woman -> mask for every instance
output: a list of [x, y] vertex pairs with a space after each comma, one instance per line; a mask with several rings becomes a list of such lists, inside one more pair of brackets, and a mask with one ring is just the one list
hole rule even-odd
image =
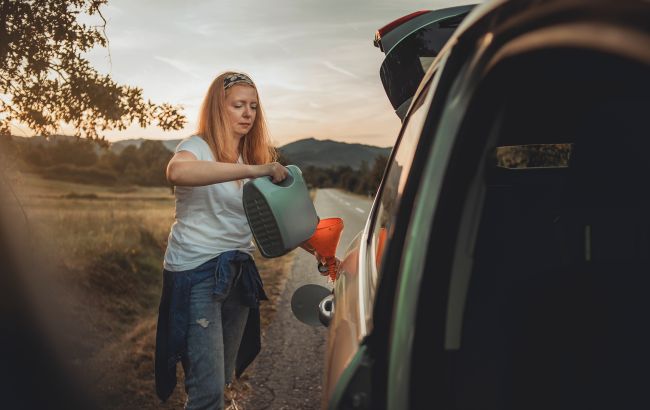
[[254, 249], [251, 232], [242, 206], [242, 186], [246, 179], [269, 175], [276, 183], [286, 178], [288, 170], [275, 161], [276, 155], [269, 141], [266, 125], [255, 85], [246, 74], [227, 72], [218, 76], [211, 85], [202, 104], [197, 134], [181, 141], [167, 167], [167, 179], [175, 186], [176, 212], [164, 258], [163, 287], [158, 322], [156, 348], [156, 387], [159, 397], [164, 401], [171, 395], [176, 383], [176, 364], [181, 360], [185, 374], [185, 388], [188, 395], [186, 409], [221, 409], [224, 405], [224, 386], [231, 381], [236, 364], [238, 374], [251, 362], [259, 350], [259, 300], [266, 299], [257, 270], [251, 256]]

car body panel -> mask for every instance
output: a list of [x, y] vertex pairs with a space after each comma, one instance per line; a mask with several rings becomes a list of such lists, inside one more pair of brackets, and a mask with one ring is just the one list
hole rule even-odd
[[[338, 380], [345, 368], [349, 364], [363, 340], [373, 329], [373, 305], [375, 298], [377, 272], [375, 271], [376, 257], [376, 244], [370, 240], [370, 230], [376, 219], [368, 218], [364, 230], [358, 234], [348, 247], [339, 269], [339, 275], [335, 284], [334, 294], [335, 313], [329, 327], [327, 364], [324, 394], [330, 398], [337, 384], [330, 382]], [[389, 160], [394, 163], [395, 173], [388, 167], [369, 214], [376, 214], [385, 191], [388, 178], [392, 178], [390, 185], [398, 191], [398, 204], [411, 166], [412, 152], [399, 152], [400, 144], [398, 140]], [[416, 99], [421, 99], [420, 112], [426, 114], [433, 97], [432, 89], [428, 89]], [[422, 119], [418, 119], [411, 127], [405, 128], [399, 138], [400, 142], [405, 133], [410, 133], [409, 138], [413, 138], [420, 133], [424, 123]], [[398, 163], [396, 157], [400, 158]]]
[[348, 246], [340, 265], [334, 289], [334, 311], [328, 332], [327, 348], [324, 397], [329, 398], [334, 390], [335, 384], [349, 363], [359, 346], [359, 342], [366, 334], [365, 320], [361, 319], [365, 316], [362, 312], [363, 305], [359, 303], [360, 299], [359, 294], [361, 292], [360, 277], [365, 274], [364, 268], [365, 264], [359, 259], [362, 252], [363, 232], [360, 232]]
[[[416, 201], [409, 230], [406, 236], [405, 251], [402, 257], [402, 266], [400, 270], [409, 274], [400, 275], [395, 307], [395, 323], [391, 336], [388, 381], [388, 409], [401, 409], [408, 401], [408, 385], [410, 377], [410, 360], [399, 360], [400, 357], [409, 357], [414, 336], [414, 326], [417, 304], [412, 302], [421, 285], [422, 276], [427, 260], [429, 229], [435, 211], [455, 140], [455, 135], [463, 118], [470, 94], [457, 93], [465, 96], [449, 102], [441, 115], [424, 173], [421, 192]], [[456, 81], [457, 87], [466, 86], [476, 83], [468, 77], [477, 61], [469, 61], [461, 71]], [[488, 43], [483, 43], [483, 47], [487, 47]]]

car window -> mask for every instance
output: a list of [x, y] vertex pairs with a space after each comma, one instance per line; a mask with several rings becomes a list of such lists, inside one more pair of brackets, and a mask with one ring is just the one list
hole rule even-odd
[[420, 95], [414, 106], [405, 126], [393, 157], [388, 165], [388, 171], [384, 178], [382, 190], [379, 197], [377, 211], [371, 228], [369, 249], [372, 254], [372, 260], [368, 262], [370, 267], [369, 286], [371, 292], [370, 299], [374, 300], [374, 292], [381, 274], [380, 268], [383, 256], [393, 232], [395, 219], [412, 162], [425, 121], [432, 95], [427, 87]]
[[467, 13], [462, 14], [434, 22], [415, 31], [404, 38], [388, 52], [380, 70], [380, 77], [387, 95], [392, 105], [396, 109], [415, 93], [422, 79], [436, 57]]

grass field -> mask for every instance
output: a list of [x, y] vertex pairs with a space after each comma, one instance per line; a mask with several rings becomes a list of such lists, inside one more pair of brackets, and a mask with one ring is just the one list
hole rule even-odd
[[[158, 300], [160, 295], [162, 260], [170, 226], [173, 221], [174, 201], [170, 188], [103, 187], [42, 179], [31, 174], [12, 174], [11, 184], [26, 217], [35, 248], [47, 263], [62, 295], [59, 300], [67, 313], [59, 326], [67, 348], [67, 359], [94, 392], [103, 409], [183, 408], [184, 396], [181, 378], [174, 395], [166, 404], [160, 405], [154, 393], [153, 370], [153, 356]], [[264, 327], [271, 320], [293, 256], [267, 260], [258, 255], [256, 259], [271, 301], [262, 306], [262, 322]], [[229, 395], [246, 394], [248, 388], [245, 381], [236, 385]]]

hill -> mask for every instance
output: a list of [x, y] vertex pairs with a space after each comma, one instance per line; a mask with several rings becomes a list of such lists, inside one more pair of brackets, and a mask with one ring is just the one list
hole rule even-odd
[[[110, 146], [110, 149], [117, 154], [121, 152], [128, 146], [133, 145], [139, 148], [142, 143], [148, 139], [142, 138], [136, 139], [129, 139], [112, 142]], [[169, 151], [173, 152], [181, 139], [174, 139], [170, 140], [160, 140], [163, 144]]]
[[[360, 144], [352, 144], [328, 140], [317, 140], [313, 138], [307, 138], [290, 143], [278, 149], [289, 162], [303, 168], [310, 165], [321, 168], [329, 168], [341, 166], [349, 166], [356, 170], [360, 168], [362, 161], [366, 161], [370, 167], [378, 155], [389, 156], [391, 148], [384, 148]], [[134, 145], [138, 147], [146, 140], [142, 138], [117, 141], [111, 144], [111, 150], [118, 154], [129, 145]], [[161, 140], [167, 149], [173, 151], [181, 139]]]
[[280, 147], [279, 151], [287, 158], [289, 162], [297, 165], [300, 167], [313, 166], [321, 168], [331, 168], [341, 166], [349, 166], [355, 170], [360, 168], [363, 160], [371, 167], [377, 157], [381, 155], [385, 156], [389, 156], [391, 148], [384, 148], [360, 144], [352, 144], [328, 140], [317, 140], [313, 138], [307, 138]]
[[[73, 135], [54, 134], [47, 137], [41, 135], [30, 137], [25, 137], [13, 135], [9, 138], [18, 144], [28, 144], [31, 146], [41, 146], [45, 148], [49, 148], [55, 146], [60, 143], [69, 144], [73, 144], [78, 142], [85, 143], [90, 143], [90, 140], [82, 139]], [[92, 144], [92, 150], [95, 154], [100, 155], [105, 152], [105, 148], [98, 144]]]
[[[65, 143], [88, 142], [88, 140], [71, 135], [54, 134], [47, 137], [41, 135], [30, 137], [25, 137], [13, 135], [12, 139], [18, 143], [25, 143], [33, 145], [39, 145], [47, 147], [54, 146], [61, 142]], [[141, 138], [137, 138], [133, 139], [128, 139], [112, 142], [110, 144], [109, 149], [116, 154], [120, 154], [126, 147], [132, 145], [138, 148], [149, 139]], [[160, 140], [169, 151], [173, 152], [181, 139], [173, 139], [171, 140]], [[95, 147], [95, 153], [100, 154], [106, 150], [98, 143]]]
[[[377, 156], [389, 156], [391, 150], [390, 146], [385, 148], [361, 144], [340, 142], [331, 140], [317, 140], [313, 138], [306, 138], [279, 147], [279, 151], [290, 163], [295, 164], [302, 168], [313, 166], [320, 168], [332, 168], [342, 166], [349, 166], [357, 171], [364, 160], [370, 167], [374, 162]], [[78, 140], [75, 136], [55, 135], [46, 139], [40, 136], [30, 138], [14, 137], [18, 142], [25, 142], [38, 145], [53, 146], [62, 141], [69, 142], [74, 142]], [[148, 139], [142, 138], [116, 141], [110, 144], [110, 150], [118, 155], [128, 146], [140, 147]], [[170, 140], [159, 140], [171, 153], [182, 139], [172, 139]], [[100, 146], [95, 146], [95, 152], [100, 155], [103, 150]]]

